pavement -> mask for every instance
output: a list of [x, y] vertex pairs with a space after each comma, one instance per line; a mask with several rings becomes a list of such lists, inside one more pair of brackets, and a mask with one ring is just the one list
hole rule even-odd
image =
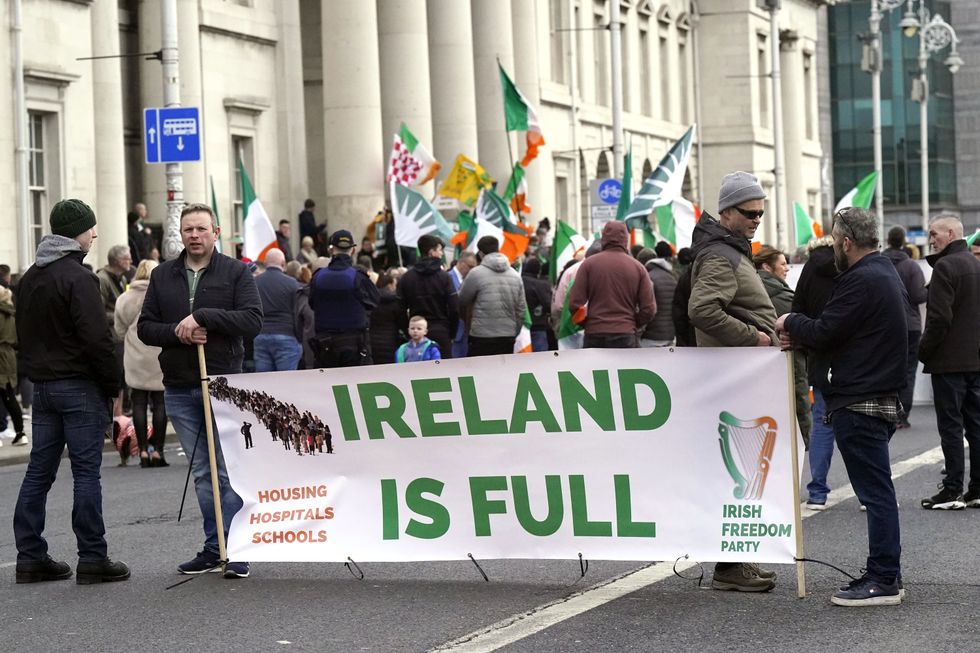
[[[490, 582], [485, 582], [471, 562], [358, 563], [365, 576], [359, 581], [343, 564], [255, 563], [249, 579], [227, 580], [209, 573], [181, 585], [174, 566], [194, 555], [202, 540], [200, 515], [191, 490], [180, 522], [178, 518], [187, 459], [168, 450], [169, 469], [118, 468], [116, 455], [106, 455], [102, 471], [107, 538], [111, 557], [130, 563], [134, 577], [123, 583], [79, 587], [73, 581], [14, 585], [15, 548], [10, 523], [25, 465], [0, 466], [0, 650], [7, 651], [334, 651], [578, 651], [617, 653], [634, 650], [703, 653], [717, 651], [977, 651], [980, 632], [977, 608], [980, 603], [980, 510], [925, 511], [918, 500], [935, 492], [942, 460], [932, 407], [917, 405], [912, 415], [913, 428], [896, 432], [890, 447], [900, 505], [906, 599], [897, 607], [840, 608], [829, 603], [832, 590], [847, 580], [843, 574], [815, 561], [806, 563], [806, 597], [798, 600], [794, 565], [773, 565], [780, 578], [772, 593], [745, 594], [707, 590], [711, 564], [704, 562], [705, 580], [699, 586], [697, 565], [675, 576], [672, 563], [591, 561], [583, 578], [577, 560], [481, 560]], [[858, 575], [867, 553], [866, 513], [860, 512], [839, 457], [835, 454], [829, 480], [833, 489], [825, 512], [804, 512], [803, 531], [806, 556]], [[71, 528], [72, 483], [67, 461], [48, 498], [46, 535], [52, 556], [74, 564], [75, 541]]]

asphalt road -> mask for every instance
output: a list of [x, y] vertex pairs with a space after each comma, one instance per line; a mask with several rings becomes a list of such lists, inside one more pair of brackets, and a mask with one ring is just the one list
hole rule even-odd
[[[176, 520], [186, 465], [176, 451], [167, 454], [172, 466], [166, 469], [118, 468], [114, 454], [106, 453], [103, 471], [106, 523], [111, 557], [129, 562], [134, 574], [129, 582], [89, 587], [63, 582], [15, 586], [12, 512], [25, 465], [0, 466], [0, 651], [422, 651], [440, 647], [444, 650], [571, 651], [980, 651], [980, 509], [947, 513], [921, 510], [918, 499], [934, 492], [941, 465], [931, 407], [916, 407], [913, 429], [898, 432], [892, 443], [903, 528], [903, 565], [907, 598], [900, 607], [851, 609], [832, 606], [828, 596], [845, 578], [838, 572], [815, 563], [807, 563], [807, 597], [797, 599], [794, 566], [776, 566], [781, 580], [772, 593], [757, 595], [715, 592], [673, 575], [670, 563], [655, 564], [591, 561], [586, 577], [580, 578], [578, 561], [484, 561], [488, 584], [471, 563], [360, 564], [366, 576], [360, 581], [340, 564], [255, 564], [250, 579], [231, 581], [212, 573], [168, 590], [179, 579], [174, 565], [194, 555], [201, 540], [200, 516], [191, 490], [183, 521]], [[841, 460], [835, 457], [831, 477], [836, 505], [821, 513], [805, 514], [804, 529], [806, 554], [857, 574], [866, 554], [866, 517], [849, 491]], [[70, 469], [66, 459], [49, 498], [47, 535], [53, 555], [74, 564], [74, 537], [70, 528], [71, 496]]]

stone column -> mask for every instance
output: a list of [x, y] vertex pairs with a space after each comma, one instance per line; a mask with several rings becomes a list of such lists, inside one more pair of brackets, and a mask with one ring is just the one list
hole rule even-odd
[[[119, 59], [92, 60], [93, 92], [95, 103], [93, 114], [95, 145], [95, 162], [96, 194], [94, 208], [98, 221], [98, 261], [90, 261], [99, 266], [105, 264], [106, 253], [112, 245], [128, 245], [128, 231], [126, 197], [126, 186], [121, 69]], [[93, 50], [93, 56], [115, 54], [120, 51], [118, 2], [94, 2], [90, 9]]]
[[[534, 107], [540, 120], [544, 119], [540, 98], [540, 78], [543, 73], [550, 78], [550, 66], [543, 69], [539, 66], [537, 35], [538, 30], [536, 4], [546, 7], [547, 3], [535, 3], [518, 0], [512, 4], [513, 41], [515, 68], [512, 74], [517, 86]], [[532, 210], [532, 215], [523, 216], [525, 222], [533, 224], [554, 211], [554, 164], [548, 148], [548, 131], [542, 123], [546, 144], [540, 151], [537, 158], [529, 164], [526, 174], [528, 185], [527, 202]], [[514, 159], [519, 160], [523, 157], [526, 147], [526, 141], [522, 133], [518, 131]], [[510, 174], [500, 181], [506, 185]], [[556, 223], [552, 216], [551, 223], [553, 228]], [[546, 184], [546, 180], [553, 181]]]
[[479, 161], [475, 91], [470, 2], [457, 0], [427, 0], [427, 9], [432, 126], [433, 130], [432, 153], [444, 164], [439, 179], [444, 179], [457, 154], [464, 154], [474, 160]]
[[[787, 195], [783, 199], [785, 215], [780, 216], [786, 226], [786, 241], [790, 250], [795, 249], [795, 237], [793, 202], [799, 202], [806, 210], [807, 204], [807, 190], [805, 184], [805, 175], [808, 169], [804, 162], [805, 116], [805, 92], [803, 86], [803, 60], [799, 44], [794, 41], [784, 43], [781, 48], [780, 56], [783, 129], [785, 190]], [[818, 220], [820, 216], [810, 216]]]
[[[167, 216], [165, 166], [161, 164], [150, 164], [142, 163], [141, 168], [143, 176], [143, 196], [134, 199], [147, 205], [147, 222], [156, 225], [165, 225]], [[153, 52], [159, 50], [162, 45], [160, 0], [146, 0], [139, 4], [138, 12], [139, 40], [139, 52]], [[163, 107], [163, 88], [162, 67], [159, 62], [154, 61], [144, 64], [140, 71], [140, 95], [142, 107]], [[142, 114], [139, 121], [142, 128]]]
[[321, 21], [323, 61], [325, 170], [327, 198], [325, 212], [319, 219], [328, 219], [331, 231], [341, 228], [350, 229], [358, 242], [367, 224], [384, 205], [384, 147], [382, 139], [382, 120], [376, 3], [372, 2], [348, 2], [344, 0], [322, 0], [322, 17]]
[[[425, 0], [387, 0], [378, 3], [378, 37], [380, 48], [380, 71], [382, 107], [382, 141], [387, 157], [394, 136], [403, 121], [423, 146], [432, 151], [432, 119], [429, 70], [427, 12]], [[423, 195], [431, 195], [433, 186], [430, 182], [422, 188]]]
[[[472, 0], [472, 19], [474, 66], [476, 85], [476, 108], [480, 163], [503, 187], [509, 178], [511, 164], [503, 111], [503, 102], [498, 70], [498, 59], [513, 80], [514, 67], [511, 0]], [[519, 155], [514, 151], [515, 161]]]
[[[208, 120], [204, 113], [203, 88], [202, 80], [199, 11], [199, 0], [178, 0], [178, 36], [180, 87], [180, 106], [199, 108], [202, 128], [208, 129]], [[201, 202], [210, 205], [210, 195], [206, 179], [204, 162], [207, 158], [207, 151], [202, 147], [202, 162], [191, 162], [182, 164], [184, 201], [187, 203]], [[202, 144], [206, 141], [200, 133]]]
[[279, 28], [279, 42], [276, 48], [277, 85], [276, 120], [278, 131], [278, 170], [280, 195], [279, 205], [286, 208], [284, 215], [293, 221], [292, 229], [292, 248], [294, 253], [299, 251], [299, 225], [296, 217], [308, 192], [306, 129], [302, 57], [302, 44], [299, 0], [281, 0], [275, 4]]

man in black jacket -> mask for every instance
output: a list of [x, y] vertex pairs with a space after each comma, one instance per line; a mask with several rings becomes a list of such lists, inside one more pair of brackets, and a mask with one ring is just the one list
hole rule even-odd
[[[178, 257], [160, 265], [152, 274], [137, 327], [139, 337], [145, 344], [162, 348], [159, 358], [162, 369], [166, 410], [190, 463], [204, 526], [205, 541], [203, 549], [195, 558], [178, 566], [181, 574], [198, 574], [213, 570], [221, 564], [211, 478], [205, 439], [203, 403], [197, 347], [203, 344], [208, 375], [241, 373], [244, 354], [243, 338], [252, 338], [260, 332], [262, 324], [262, 308], [254, 280], [246, 264], [216, 252], [215, 242], [220, 232], [210, 206], [192, 203], [181, 212], [180, 233], [184, 249]], [[219, 439], [214, 439], [225, 538], [233, 517], [242, 506], [242, 501], [230, 485]], [[224, 573], [226, 578], [248, 577], [250, 571], [248, 562], [226, 562]]]
[[444, 244], [440, 238], [432, 234], [425, 234], [418, 238], [418, 251], [423, 255], [416, 264], [403, 275], [396, 287], [396, 291], [409, 317], [418, 315], [424, 317], [428, 324], [428, 337], [437, 344], [444, 359], [452, 358], [452, 343], [458, 321], [458, 296], [450, 275], [442, 266]]
[[[922, 507], [928, 509], [980, 508], [980, 261], [971, 254], [963, 237], [963, 225], [956, 216], [940, 215], [930, 222], [929, 243], [936, 253], [926, 257], [934, 271], [929, 286], [925, 329], [922, 335], [918, 354], [932, 380], [935, 407], [946, 469], [939, 494], [921, 500]], [[970, 479], [967, 492], [962, 496], [964, 476], [964, 435], [970, 446]]]
[[906, 250], [906, 232], [900, 225], [889, 230], [887, 237], [888, 247], [882, 254], [893, 263], [908, 293], [909, 303], [905, 306], [908, 320], [908, 363], [905, 388], [900, 394], [900, 401], [902, 405], [902, 414], [897, 428], [908, 428], [910, 424], [908, 418], [912, 408], [916, 375], [918, 364], [917, 352], [922, 328], [920, 305], [926, 301], [927, 293], [923, 272], [917, 263], [911, 259]]
[[878, 252], [877, 223], [874, 214], [864, 209], [849, 208], [836, 213], [832, 235], [836, 264], [840, 270], [830, 299], [817, 319], [797, 313], [784, 314], [777, 320], [776, 329], [783, 347], [802, 346], [815, 352], [816, 379], [826, 402], [827, 414], [853, 487], [860, 502], [867, 507], [869, 551], [865, 575], [833, 595], [832, 602], [842, 606], [895, 605], [901, 603], [900, 536], [898, 508], [890, 471], [889, 442], [899, 418], [898, 392], [904, 387], [907, 349], [906, 291], [892, 264]]
[[67, 579], [73, 575], [68, 564], [51, 559], [44, 536], [46, 500], [67, 444], [75, 487], [71, 524], [76, 536], [79, 559], [76, 581], [81, 584], [126, 580], [131, 575], [127, 565], [107, 558], [100, 475], [104, 434], [111, 420], [111, 402], [118, 392], [121, 378], [115, 361], [113, 340], [104, 312], [97, 277], [81, 265], [97, 235], [94, 211], [78, 199], [58, 201], [50, 213], [51, 234], [40, 241], [35, 264], [25, 273], [18, 286], [18, 334], [21, 372], [34, 382], [33, 443], [30, 460], [16, 503], [13, 523], [17, 550], [16, 583]]

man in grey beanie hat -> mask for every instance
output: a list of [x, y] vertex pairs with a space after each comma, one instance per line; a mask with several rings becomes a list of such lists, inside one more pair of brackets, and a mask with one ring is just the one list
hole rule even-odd
[[[765, 194], [754, 175], [740, 171], [724, 176], [719, 193], [719, 220], [703, 212], [694, 231], [692, 248], [696, 258], [691, 267], [691, 293], [688, 305], [689, 319], [696, 332], [697, 346], [702, 347], [733, 347], [770, 346], [776, 344], [775, 329], [776, 316], [774, 307], [752, 261], [751, 241], [763, 217]], [[751, 592], [770, 591], [775, 585], [776, 573], [763, 570], [753, 563], [716, 563], [712, 580], [712, 589]]]
[[113, 339], [103, 309], [98, 278], [81, 264], [96, 236], [94, 211], [82, 201], [71, 199], [58, 202], [49, 214], [52, 234], [44, 237], [38, 245], [36, 261], [20, 279], [17, 328], [22, 372], [34, 382], [33, 443], [30, 460], [15, 506], [13, 524], [17, 551], [16, 583], [62, 580], [73, 576], [69, 564], [52, 559], [44, 536], [46, 499], [67, 446], [74, 483], [72, 522], [79, 558], [75, 578], [80, 585], [127, 580], [131, 572], [125, 564], [108, 559], [100, 476], [104, 434], [111, 421], [111, 400], [119, 393], [120, 373], [115, 361]]

